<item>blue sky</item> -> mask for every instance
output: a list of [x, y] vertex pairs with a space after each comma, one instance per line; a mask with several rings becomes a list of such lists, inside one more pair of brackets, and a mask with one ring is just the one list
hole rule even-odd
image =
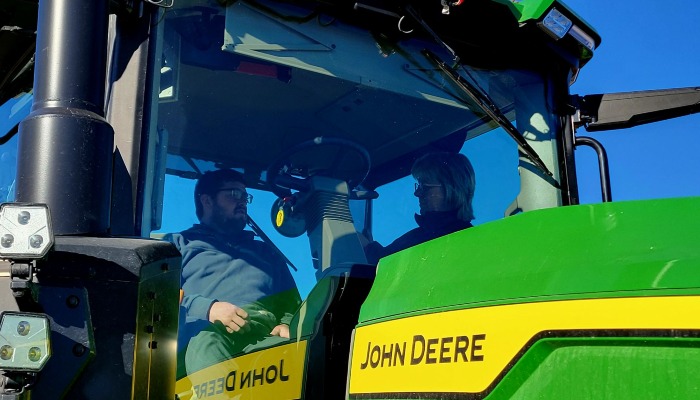
[[[579, 95], [685, 87], [700, 87], [700, 2], [693, 0], [677, 0], [670, 2], [651, 0], [570, 0], [565, 3], [592, 25], [602, 37], [602, 43], [589, 63], [583, 68], [577, 81], [571, 88], [571, 92]], [[602, 142], [609, 155], [613, 200], [658, 198], [700, 195], [700, 117], [700, 113], [689, 116], [625, 130], [593, 133], [580, 129], [577, 134], [590, 136]], [[581, 202], [600, 202], [599, 181], [595, 156], [590, 148], [582, 148], [577, 153]]]

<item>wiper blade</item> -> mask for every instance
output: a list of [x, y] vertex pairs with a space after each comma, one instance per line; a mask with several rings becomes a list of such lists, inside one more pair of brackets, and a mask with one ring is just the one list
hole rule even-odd
[[553, 175], [533, 148], [529, 144], [517, 129], [500, 110], [490, 98], [477, 87], [466, 80], [453, 69], [428, 50], [423, 50], [423, 54], [432, 62], [476, 103], [484, 112], [507, 132], [516, 142], [522, 153], [542, 171], [550, 177], [553, 177]]
[[[549, 170], [536, 152], [490, 98], [490, 97], [476, 86], [467, 81], [453, 69], [428, 50], [424, 50], [423, 54], [432, 62], [475, 102], [485, 113], [497, 123], [515, 140], [521, 151], [534, 165], [551, 178], [553, 178], [553, 173]], [[455, 63], [460, 63], [459, 58], [455, 51], [433, 31], [430, 27], [411, 6], [407, 6], [405, 9], [437, 43], [444, 47], [454, 58]], [[552, 179], [552, 183], [555, 187], [559, 188], [559, 184], [556, 180]]]

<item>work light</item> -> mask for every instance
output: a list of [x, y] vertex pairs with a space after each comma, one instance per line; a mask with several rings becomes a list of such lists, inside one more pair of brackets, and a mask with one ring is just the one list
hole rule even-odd
[[0, 370], [7, 371], [25, 371], [36, 372], [41, 370], [48, 360], [51, 354], [50, 339], [50, 331], [48, 319], [44, 314], [5, 311], [0, 317]]
[[43, 204], [4, 203], [0, 207], [0, 258], [15, 259], [39, 259], [44, 257], [53, 244], [53, 234], [51, 228], [48, 207]]
[[573, 25], [572, 21], [567, 17], [560, 12], [556, 8], [552, 8], [545, 17], [541, 23], [541, 25], [545, 30], [548, 33], [557, 39], [563, 38]]
[[555, 8], [552, 8], [547, 14], [539, 25], [543, 30], [556, 39], [562, 39], [567, 33], [583, 46], [592, 51], [595, 49], [595, 40], [581, 28], [573, 23], [570, 19]]

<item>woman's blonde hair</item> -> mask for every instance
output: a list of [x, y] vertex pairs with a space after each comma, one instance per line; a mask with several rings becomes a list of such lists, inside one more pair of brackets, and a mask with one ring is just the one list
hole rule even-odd
[[437, 152], [426, 154], [417, 159], [413, 165], [411, 173], [417, 181], [437, 182], [443, 185], [447, 202], [450, 207], [457, 210], [459, 219], [469, 222], [474, 219], [472, 204], [475, 188], [475, 172], [470, 162], [466, 156], [460, 153]]

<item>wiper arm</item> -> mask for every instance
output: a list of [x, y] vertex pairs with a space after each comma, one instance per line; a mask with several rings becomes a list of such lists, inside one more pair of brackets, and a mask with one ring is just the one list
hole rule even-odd
[[490, 98], [490, 97], [474, 85], [466, 80], [453, 69], [447, 65], [431, 52], [427, 50], [423, 50], [423, 54], [432, 62], [476, 103], [484, 112], [507, 132], [516, 142], [522, 153], [548, 176], [553, 177], [553, 175], [533, 148], [529, 144], [517, 129], [500, 110]]

